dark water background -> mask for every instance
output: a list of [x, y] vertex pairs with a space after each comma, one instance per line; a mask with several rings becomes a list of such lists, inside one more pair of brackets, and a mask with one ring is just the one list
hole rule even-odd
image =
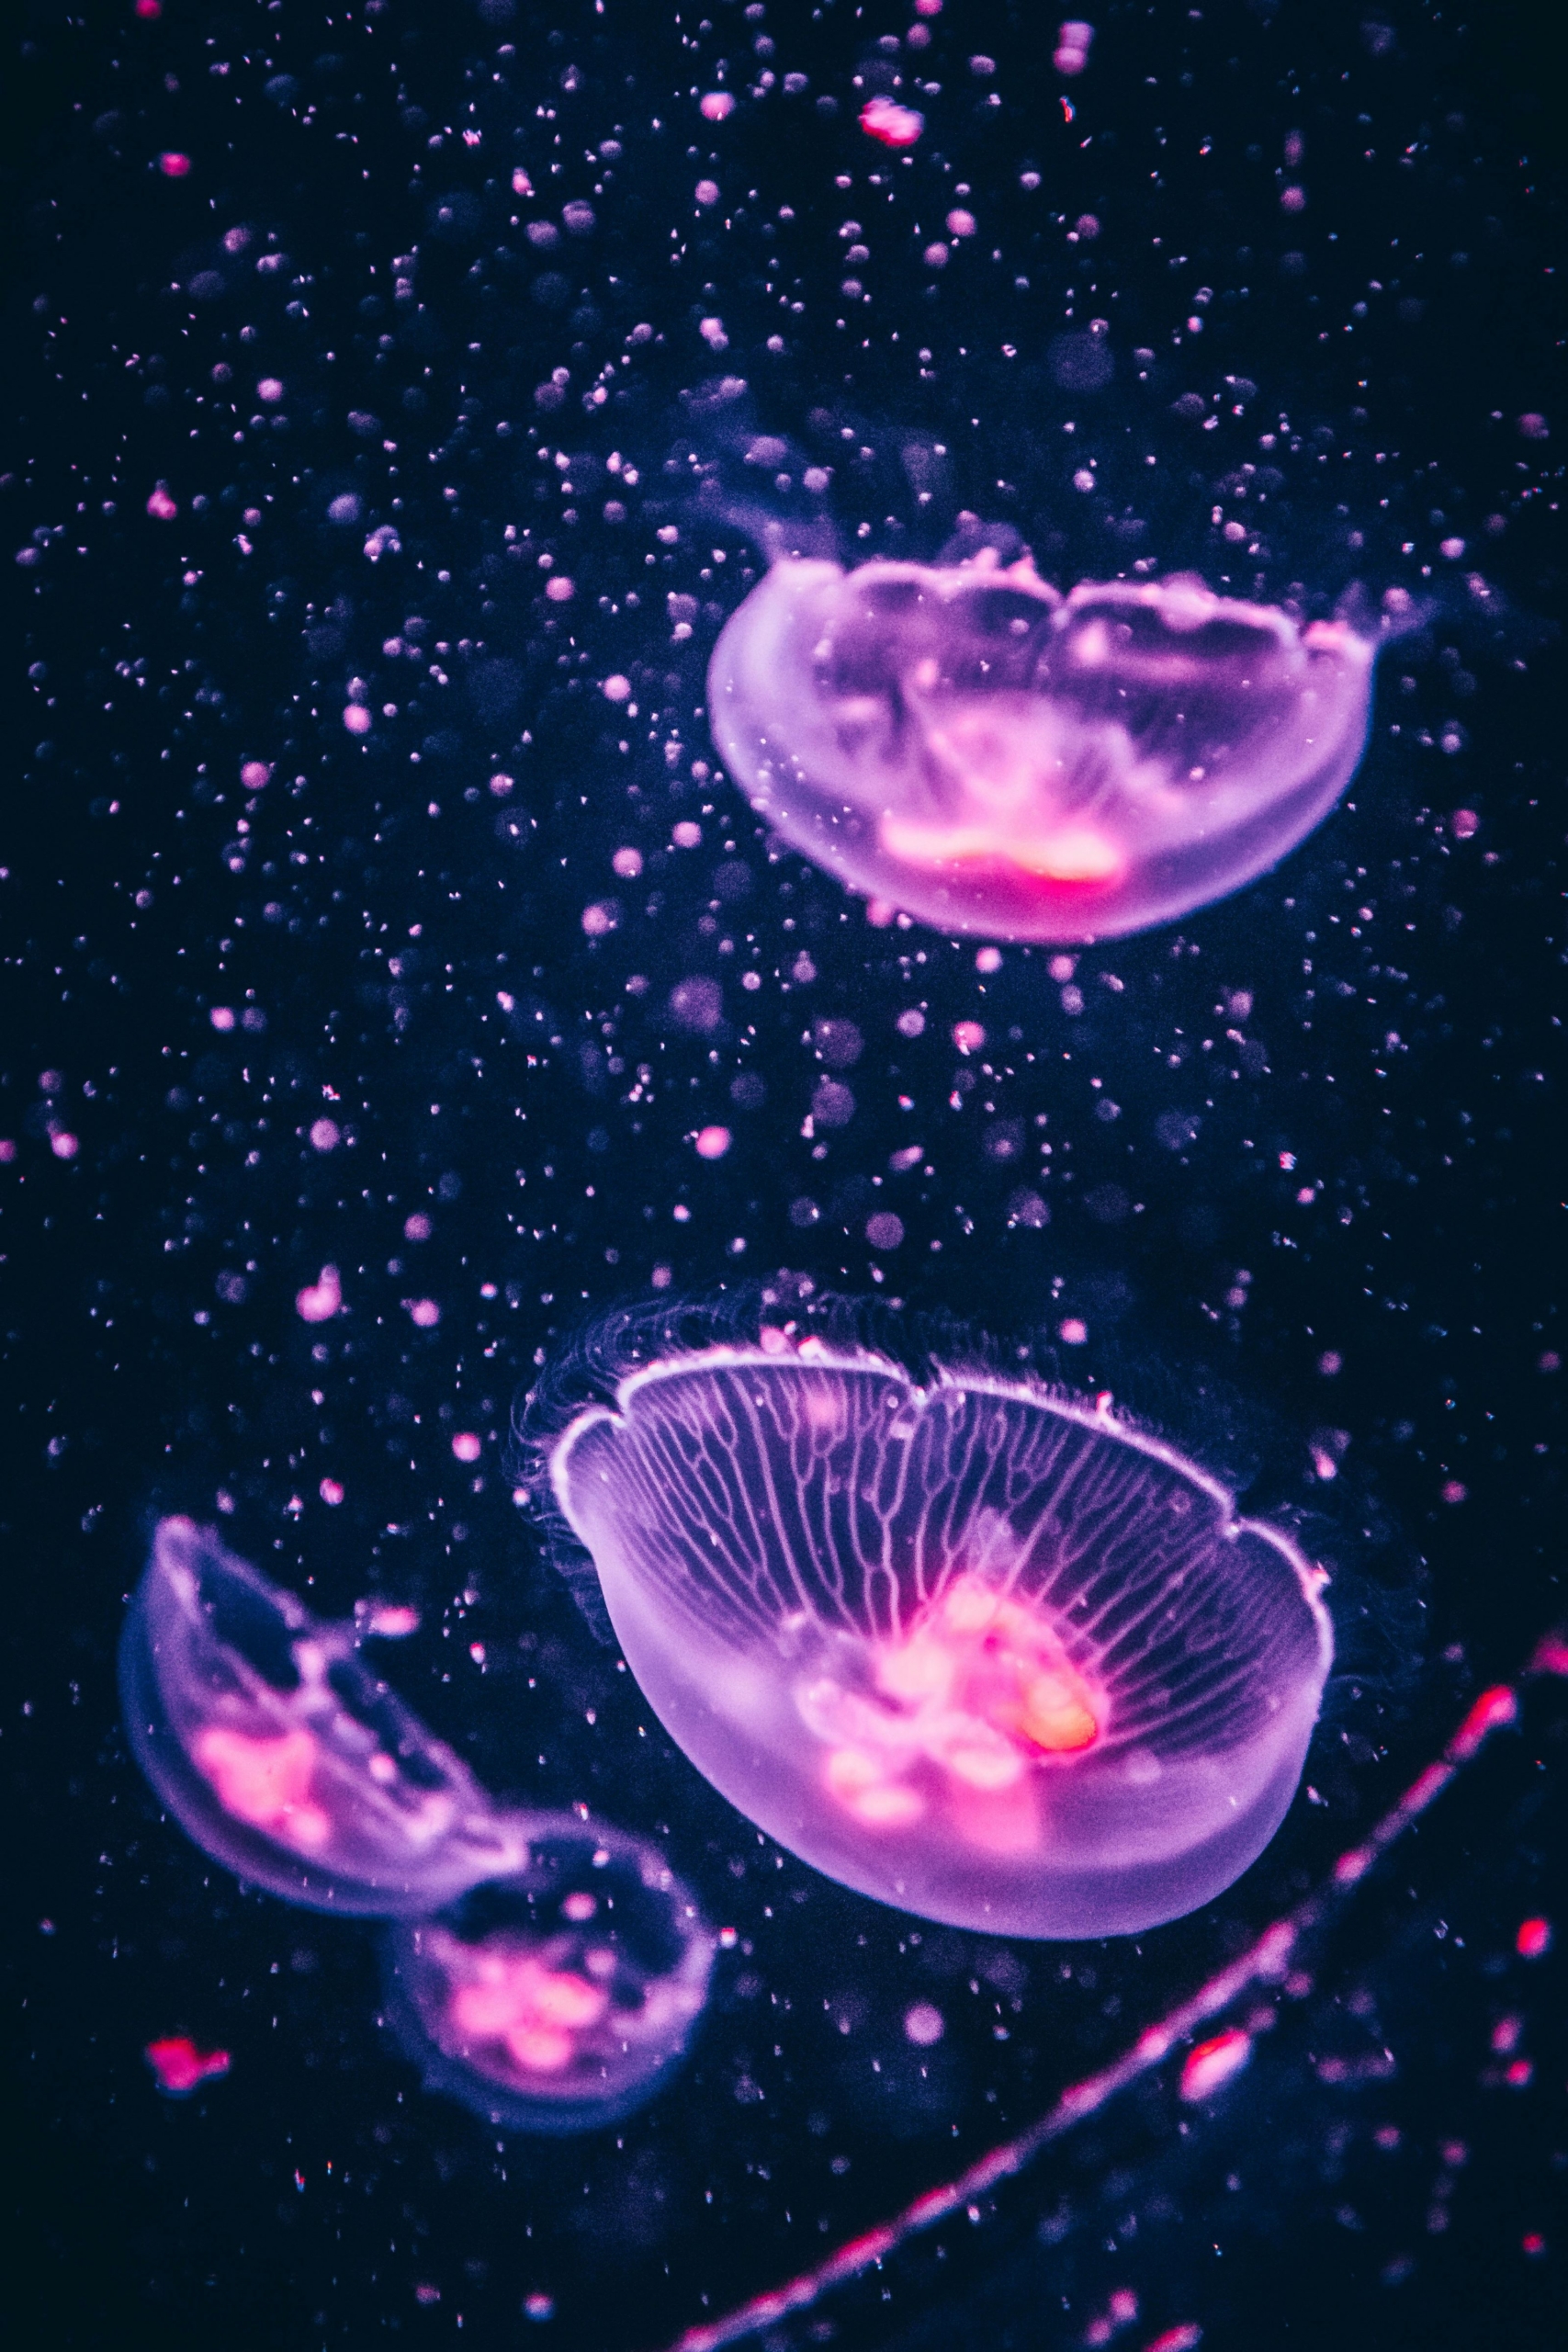
[[[1, 900], [4, 1311], [11, 1998], [18, 2341], [300, 2346], [403, 2336], [639, 2350], [807, 2265], [1021, 2126], [1319, 1878], [1561, 1610], [1562, 1321], [1560, 56], [1524, 8], [1107, 6], [1084, 77], [1051, 71], [1051, 17], [953, 0], [919, 53], [899, 9], [446, 8], [168, 6], [161, 19], [39, 5], [7, 39], [8, 421], [0, 490], [15, 548]], [[1303, 1796], [1268, 1854], [1218, 1905], [1133, 1944], [1029, 1948], [931, 1930], [856, 1899], [762, 1843], [668, 1747], [547, 1560], [504, 1460], [513, 1394], [615, 1302], [712, 1291], [778, 1270], [973, 1322], [1017, 1361], [1120, 1396], [1302, 1532], [1335, 1571], [1342, 1662]], [[1116, 2342], [1199, 2324], [1204, 2345], [1560, 2342], [1565, 2183], [1562, 1703], [1551, 1688], [1354, 1901], [1230, 2090], [1185, 2113], [1160, 2075], [964, 2221], [766, 2339], [780, 2346], [1066, 2347], [1137, 2301]], [[1060, 584], [1149, 564], [1325, 613], [1352, 582], [1407, 592], [1422, 624], [1382, 661], [1372, 747], [1348, 803], [1275, 876], [1181, 927], [1083, 953], [1064, 984], [1046, 956], [888, 927], [763, 837], [713, 763], [701, 713], [705, 650], [760, 563], [762, 527], [848, 554], [922, 552], [1010, 525]], [[531, 2143], [426, 2094], [378, 2030], [375, 1932], [243, 1893], [158, 1815], [118, 1728], [113, 1647], [152, 1515], [191, 1511], [325, 1612], [372, 1590], [424, 1612], [384, 1670], [497, 1791], [653, 1833], [737, 1943], [685, 2073], [621, 2132]], [[857, 104], [897, 74], [941, 84], [908, 167], [857, 130]], [[175, 2031], [231, 2051], [231, 2075], [178, 2107], [156, 2097], [141, 2047]], [[312, 1329], [292, 1302], [331, 1263], [349, 1313]], [[801, 1133], [825, 1073], [854, 1095], [846, 1125]], [[1556, 1951], [1527, 1966], [1514, 1932], [1558, 1897]], [[917, 1998], [944, 2009], [943, 2041], [917, 2052], [900, 2022]], [[1510, 2016], [1531, 2079], [1510, 2086], [1492, 2040]], [[864, 1227], [891, 1208], [906, 1238], [878, 1255]], [[736, 113], [702, 120], [722, 57]], [[708, 1164], [689, 1138], [722, 1122], [735, 1142]]]

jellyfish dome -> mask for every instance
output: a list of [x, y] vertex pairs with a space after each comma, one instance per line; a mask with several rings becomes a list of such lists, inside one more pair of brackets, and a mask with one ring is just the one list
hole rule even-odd
[[347, 1913], [418, 1916], [433, 1911], [483, 1878], [515, 1868], [522, 1849], [515, 1829], [498, 1814], [466, 1768], [360, 1660], [354, 1626], [324, 1623], [226, 1549], [216, 1534], [179, 1517], [158, 1524], [148, 1567], [133, 1599], [122, 1635], [119, 1666], [123, 1712], [134, 1754], [156, 1793], [200, 1848], [243, 1878], [299, 1905]]
[[517, 1817], [526, 1859], [514, 1872], [479, 1886], [437, 1917], [393, 1927], [386, 1942], [386, 2019], [423, 2073], [426, 2087], [450, 2095], [493, 2122], [536, 2132], [570, 2132], [618, 2120], [649, 2098], [682, 2053], [705, 2003], [716, 1943], [694, 1899], [652, 1845], [568, 1815]]
[[1145, 930], [1230, 894], [1277, 863], [1331, 810], [1359, 763], [1367, 738], [1375, 644], [1341, 620], [1299, 628], [1280, 609], [1217, 596], [1194, 580], [1079, 585], [1063, 599], [1023, 560], [1008, 568], [981, 560], [943, 568], [874, 560], [848, 573], [829, 560], [779, 560], [731, 616], [715, 647], [707, 687], [712, 727], [722, 755], [758, 810], [785, 839], [852, 888], [889, 900], [937, 928], [1024, 941], [1077, 942]]
[[756, 1825], [837, 1881], [928, 1917], [975, 1929], [1048, 1939], [1132, 1933], [1187, 1913], [1229, 1886], [1271, 1839], [1298, 1784], [1333, 1651], [1320, 1575], [1276, 1528], [1236, 1517], [1231, 1495], [1166, 1444], [1076, 1400], [980, 1374], [945, 1374], [922, 1387], [889, 1361], [768, 1333], [768, 1350], [721, 1347], [639, 1368], [561, 1431], [548, 1461], [557, 1504], [594, 1562], [614, 1628], [649, 1703], [702, 1773]]

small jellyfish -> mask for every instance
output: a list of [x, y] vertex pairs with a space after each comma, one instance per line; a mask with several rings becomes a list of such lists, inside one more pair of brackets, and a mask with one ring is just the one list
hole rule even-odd
[[763, 1830], [838, 1881], [925, 1917], [991, 1933], [1068, 1939], [1134, 1932], [1189, 1912], [1229, 1886], [1273, 1837], [1298, 1784], [1333, 1650], [1318, 1572], [1277, 1528], [1236, 1517], [1231, 1494], [1161, 1441], [1073, 1398], [981, 1374], [944, 1373], [922, 1387], [890, 1361], [769, 1333], [770, 1348], [722, 1347], [657, 1362], [623, 1378], [614, 1404], [585, 1408], [554, 1441], [547, 1461], [557, 1505], [593, 1561], [617, 1638], [651, 1706], [704, 1776]]
[[201, 1849], [244, 1879], [296, 1904], [324, 1910], [386, 1916], [425, 1916], [480, 1880], [516, 1866], [519, 1839], [462, 1764], [362, 1663], [354, 1625], [325, 1623], [227, 1550], [216, 1535], [180, 1517], [163, 1520], [122, 1633], [119, 1667], [123, 1709], [133, 1752], [156, 1793]]
[[1005, 569], [985, 559], [942, 569], [874, 560], [847, 574], [830, 560], [778, 560], [726, 624], [711, 660], [708, 701], [717, 747], [756, 808], [791, 842], [854, 889], [894, 903], [938, 928], [1023, 941], [1079, 942], [1144, 930], [1228, 895], [1274, 865], [1330, 811], [1358, 766], [1367, 740], [1375, 642], [1341, 619], [1298, 628], [1281, 610], [1214, 595], [1195, 580], [1079, 585], [1063, 599], [1023, 560]]
[[497, 2124], [544, 2133], [587, 2130], [617, 2120], [648, 2098], [682, 2053], [705, 2004], [716, 1943], [693, 1898], [654, 1846], [569, 1815], [519, 1816], [513, 1825], [525, 1848], [525, 1860], [513, 1873], [478, 1887], [438, 1917], [389, 1928], [386, 1945], [386, 2018], [432, 2089], [446, 2093]]

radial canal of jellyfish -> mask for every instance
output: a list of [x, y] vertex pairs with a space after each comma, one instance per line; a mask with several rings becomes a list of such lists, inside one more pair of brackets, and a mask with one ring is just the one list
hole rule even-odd
[[414, 1916], [431, 1913], [479, 1881], [515, 1868], [523, 1851], [516, 1834], [461, 1763], [363, 1664], [354, 1625], [324, 1623], [229, 1552], [214, 1533], [174, 1517], [157, 1525], [149, 1566], [130, 1607], [120, 1645], [120, 1690], [132, 1750], [155, 1792], [202, 1850], [248, 1881], [300, 1905], [341, 1912]]
[[789, 841], [850, 887], [890, 901], [936, 927], [1023, 941], [1077, 942], [1144, 930], [1228, 895], [1276, 864], [1325, 818], [1348, 786], [1366, 747], [1376, 640], [1340, 619], [1299, 628], [1280, 609], [1216, 596], [1194, 580], [1079, 585], [1063, 599], [1023, 560], [1006, 569], [984, 559], [945, 569], [875, 560], [847, 573], [830, 560], [777, 560], [723, 628], [710, 664], [707, 706], [719, 751], [758, 811]]
[[494, 2123], [536, 2132], [577, 2132], [618, 2120], [647, 2098], [683, 2051], [705, 2000], [716, 1944], [694, 1900], [653, 1846], [566, 1815], [520, 1817], [527, 1858], [521, 1870], [476, 1889], [436, 1918], [394, 1926], [386, 1939], [386, 2020], [430, 2087], [454, 2097]]
[[1135, 1932], [1203, 1905], [1238, 1877], [1273, 1837], [1299, 1782], [1333, 1651], [1322, 1576], [1277, 1528], [1236, 1517], [1232, 1495], [1168, 1446], [1100, 1411], [1042, 1388], [955, 1372], [920, 1388], [893, 1363], [807, 1341], [788, 1354], [737, 1346], [665, 1359], [625, 1377], [614, 1403], [581, 1411], [550, 1448], [549, 1473], [558, 1507], [592, 1558], [627, 1663], [666, 1727], [704, 1775], [761, 1828], [840, 1883], [929, 1917], [993, 1933], [1066, 1939]]

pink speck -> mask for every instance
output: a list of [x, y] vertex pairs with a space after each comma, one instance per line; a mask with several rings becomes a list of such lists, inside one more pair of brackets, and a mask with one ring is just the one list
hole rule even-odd
[[159, 169], [164, 175], [172, 179], [185, 178], [191, 172], [191, 159], [185, 153], [175, 151], [166, 151], [159, 155]]
[[0, 1164], [8, 1164], [14, 1161], [17, 1155], [17, 1148], [15, 1140], [11, 1138], [0, 1138]]
[[136, 0], [134, 14], [142, 20], [152, 21], [161, 17], [163, 12], [162, 0]]
[[897, 910], [890, 900], [874, 897], [867, 901], [865, 912], [868, 924], [874, 928], [883, 929], [890, 927], [896, 919]]
[[921, 256], [926, 266], [935, 269], [944, 268], [949, 258], [949, 248], [944, 243], [937, 242], [926, 246]]
[[908, 149], [919, 141], [925, 127], [925, 118], [921, 113], [881, 95], [869, 99], [858, 119], [863, 131], [880, 143], [894, 150]]
[[146, 513], [154, 519], [166, 522], [173, 519], [178, 514], [178, 505], [164, 484], [160, 482], [146, 501]]
[[977, 223], [974, 214], [962, 208], [956, 208], [946, 216], [946, 226], [951, 235], [958, 239], [973, 236], [976, 232]]
[[243, 788], [248, 792], [258, 792], [269, 783], [272, 771], [269, 764], [259, 761], [250, 761], [243, 764], [240, 773], [240, 779]]
[[1146, 2345], [1144, 2352], [1195, 2352], [1202, 2340], [1203, 2328], [1196, 2323], [1181, 2324], [1162, 2332]]
[[629, 679], [618, 673], [604, 678], [602, 690], [606, 699], [615, 705], [627, 702], [632, 690]]
[[[154, 2073], [158, 2089], [166, 2096], [178, 2098], [188, 2097], [204, 2080], [224, 2076], [231, 2069], [231, 2054], [225, 2050], [203, 2051], [187, 2036], [164, 2038], [147, 2044], [143, 2055]], [[151, 11], [144, 0], [139, 13], [158, 13], [157, 0], [152, 0]]]
[[1527, 1959], [1535, 1959], [1542, 1956], [1550, 1950], [1552, 1939], [1551, 1923], [1545, 1917], [1533, 1917], [1521, 1922], [1516, 1939], [1516, 1950], [1520, 1956]]
[[419, 1629], [420, 1614], [416, 1609], [407, 1604], [376, 1603], [369, 1606], [365, 1618], [367, 1631], [378, 1637], [395, 1639], [406, 1638]]
[[943, 0], [914, 0], [915, 12], [918, 17], [928, 18], [934, 17], [942, 12]]
[[451, 1442], [451, 1450], [456, 1459], [466, 1464], [472, 1464], [479, 1459], [482, 1450], [482, 1441], [479, 1433], [466, 1431], [454, 1434]]
[[[1317, 1370], [1320, 1375], [1326, 1378], [1338, 1376], [1343, 1365], [1343, 1358], [1337, 1351], [1325, 1351], [1317, 1359]], [[1312, 1199], [1313, 1195], [1309, 1191], [1307, 1197]]]
[[611, 862], [614, 872], [622, 878], [632, 879], [640, 875], [643, 865], [642, 853], [634, 847], [618, 849], [614, 854]]
[[1444, 1503], [1450, 1506], [1457, 1506], [1464, 1502], [1468, 1496], [1468, 1487], [1462, 1481], [1451, 1479], [1445, 1482], [1441, 1489], [1441, 1498]]
[[695, 1136], [695, 1146], [698, 1155], [705, 1159], [716, 1160], [723, 1157], [729, 1149], [732, 1140], [731, 1130], [720, 1125], [705, 1125]]
[[301, 1319], [311, 1324], [321, 1323], [333, 1318], [341, 1311], [343, 1303], [340, 1278], [336, 1267], [329, 1265], [322, 1267], [317, 1283], [300, 1288], [296, 1296], [296, 1309]]
[[343, 722], [344, 727], [352, 735], [364, 736], [369, 732], [373, 722], [371, 710], [363, 705], [350, 702], [343, 710]]
[[597, 938], [604, 936], [615, 928], [618, 919], [618, 910], [614, 901], [592, 902], [583, 909], [581, 918], [581, 929], [589, 938]]
[[700, 845], [702, 839], [701, 826], [694, 820], [682, 820], [671, 829], [671, 840], [675, 846], [685, 849], [694, 848]]
[[214, 1030], [226, 1033], [234, 1029], [236, 1023], [236, 1016], [233, 1008], [226, 1006], [213, 1006], [209, 1012], [209, 1022]]
[[881, 1212], [870, 1217], [865, 1229], [867, 1240], [875, 1251], [890, 1251], [898, 1248], [904, 1239], [905, 1230], [903, 1221], [893, 1212]]
[[1001, 968], [1003, 959], [1000, 950], [995, 946], [986, 946], [977, 950], [975, 960], [976, 970], [983, 975], [990, 976]]
[[403, 1231], [406, 1239], [421, 1242], [430, 1239], [433, 1230], [432, 1219], [423, 1212], [414, 1212], [405, 1220]]
[[1521, 414], [1517, 421], [1517, 428], [1521, 437], [1535, 441], [1544, 441], [1550, 437], [1550, 427], [1546, 417], [1542, 413], [1530, 412]]
[[51, 1147], [55, 1158], [68, 1161], [74, 1159], [79, 1149], [79, 1140], [75, 1135], [64, 1130], [57, 1129], [51, 1134]]
[[489, 788], [492, 796], [501, 798], [507, 797], [514, 787], [514, 780], [511, 775], [499, 772], [490, 776]]
[[1079, 1318], [1070, 1317], [1064, 1320], [1058, 1327], [1058, 1337], [1062, 1343], [1068, 1346], [1081, 1346], [1087, 1343], [1089, 1334], [1087, 1324]]
[[986, 1033], [982, 1024], [973, 1021], [962, 1021], [955, 1023], [952, 1033], [953, 1045], [961, 1054], [967, 1056], [980, 1049], [986, 1042]]
[[344, 1498], [345, 1490], [340, 1482], [330, 1477], [323, 1477], [320, 1483], [319, 1491], [321, 1498], [328, 1507], [336, 1508], [342, 1504]]
[[712, 208], [718, 203], [721, 192], [717, 184], [714, 180], [705, 178], [697, 183], [694, 192], [696, 203], [702, 208]]
[[309, 1139], [314, 1149], [321, 1154], [334, 1150], [342, 1139], [341, 1130], [334, 1121], [323, 1116], [313, 1123], [309, 1132]]
[[1180, 2080], [1180, 2097], [1187, 2101], [1199, 2101], [1210, 2096], [1247, 2064], [1253, 2049], [1249, 2034], [1240, 2029], [1231, 2029], [1195, 2046], [1185, 2062]]
[[945, 2029], [945, 2023], [942, 2011], [930, 2002], [917, 2002], [907, 2010], [904, 2019], [904, 2029], [907, 2038], [918, 2047], [931, 2047], [942, 2039]]
[[1450, 828], [1456, 839], [1465, 840], [1472, 838], [1479, 830], [1481, 820], [1477, 812], [1469, 808], [1461, 808], [1454, 811], [1450, 819]]
[[1280, 200], [1281, 209], [1288, 213], [1295, 214], [1304, 210], [1307, 199], [1305, 190], [1298, 185], [1289, 185], [1281, 190]]
[[524, 2313], [529, 2320], [539, 2323], [547, 2322], [553, 2317], [556, 2306], [552, 2298], [544, 2293], [533, 2293], [526, 2298], [523, 2306]]
[[1529, 2257], [1539, 2258], [1547, 2252], [1547, 2241], [1540, 2232], [1529, 2232], [1521, 2238], [1521, 2249]]
[[700, 111], [705, 119], [715, 122], [724, 121], [734, 111], [736, 101], [732, 94], [721, 90], [705, 94], [700, 101]]
[[257, 396], [263, 402], [271, 404], [280, 401], [284, 396], [285, 388], [281, 379], [268, 377], [259, 380], [257, 386]]
[[527, 171], [519, 165], [513, 171], [512, 176], [512, 187], [513, 193], [523, 196], [530, 196], [534, 193], [533, 185]]
[[557, 574], [547, 580], [545, 590], [547, 599], [555, 603], [564, 603], [572, 599], [575, 594], [575, 583], [569, 576]]
[[434, 1328], [440, 1321], [441, 1310], [437, 1302], [429, 1298], [418, 1298], [402, 1302], [415, 1326], [423, 1329]]

